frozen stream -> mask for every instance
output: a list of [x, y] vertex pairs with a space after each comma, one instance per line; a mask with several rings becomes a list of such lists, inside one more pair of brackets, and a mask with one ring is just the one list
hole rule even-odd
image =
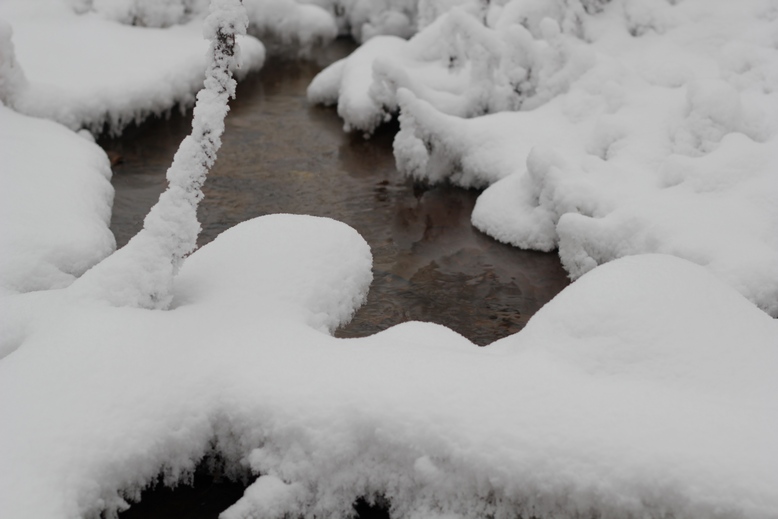
[[[298, 213], [330, 217], [345, 222], [358, 230], [371, 246], [374, 257], [374, 280], [367, 303], [337, 335], [343, 337], [365, 336], [407, 320], [432, 321], [448, 326], [481, 346], [520, 330], [531, 316], [569, 283], [556, 255], [522, 251], [496, 242], [471, 227], [470, 214], [478, 192], [444, 186], [431, 188], [414, 184], [395, 171], [392, 143], [395, 128], [386, 128], [369, 140], [342, 132], [342, 123], [334, 109], [308, 105], [305, 94], [312, 77], [327, 64], [351, 52], [353, 44], [340, 41], [308, 61], [271, 59], [260, 73], [239, 83], [237, 99], [232, 103], [220, 156], [203, 189], [206, 198], [200, 203], [201, 245], [213, 240], [220, 232], [242, 221], [269, 213]], [[143, 217], [165, 187], [165, 172], [181, 139], [189, 132], [191, 112], [183, 116], [175, 114], [167, 120], [152, 120], [128, 130], [119, 138], [100, 141], [115, 163], [113, 183], [116, 190], [112, 227], [120, 247], [141, 228]], [[145, 495], [143, 503], [122, 516], [126, 518], [173, 517], [185, 512], [189, 518], [213, 517], [241, 496], [241, 485], [218, 484], [206, 477], [198, 479], [196, 489], [163, 490]]]

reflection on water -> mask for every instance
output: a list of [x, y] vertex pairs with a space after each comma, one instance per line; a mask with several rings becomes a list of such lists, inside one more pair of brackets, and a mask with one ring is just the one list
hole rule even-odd
[[[370, 243], [374, 257], [374, 279], [367, 302], [350, 324], [335, 333], [342, 338], [368, 335], [407, 320], [433, 321], [450, 327], [482, 346], [521, 329], [531, 315], [569, 283], [556, 255], [523, 251], [495, 242], [471, 227], [470, 216], [478, 192], [443, 186], [429, 188], [413, 184], [396, 172], [391, 145], [396, 128], [385, 128], [368, 141], [361, 136], [344, 134], [335, 109], [308, 106], [304, 93], [311, 79], [323, 66], [353, 50], [352, 44], [339, 42], [308, 62], [271, 60], [261, 72], [242, 82], [231, 108], [218, 160], [203, 188], [205, 195], [198, 214], [203, 226], [200, 245], [213, 240], [220, 232], [247, 219], [270, 213], [301, 213], [335, 218], [351, 225]], [[120, 247], [143, 226], [141, 221], [166, 185], [164, 175], [182, 138], [189, 132], [191, 112], [129, 128], [121, 138], [100, 140], [114, 163], [113, 184], [116, 191], [112, 227]], [[143, 494], [142, 504], [133, 506], [122, 518], [215, 518], [242, 494], [243, 485], [213, 478], [207, 473], [196, 476], [194, 488], [183, 486], [173, 490], [158, 488]], [[358, 517], [387, 518], [386, 511], [355, 503]]]
[[[365, 336], [406, 320], [431, 321], [446, 325], [482, 346], [521, 329], [533, 313], [569, 283], [555, 255], [519, 250], [495, 242], [471, 227], [469, 217], [478, 192], [443, 186], [428, 188], [414, 184], [396, 172], [391, 144], [396, 128], [384, 128], [368, 141], [360, 135], [345, 134], [335, 109], [308, 105], [304, 93], [311, 79], [324, 65], [352, 50], [349, 43], [340, 42], [310, 61], [270, 60], [263, 71], [241, 82], [226, 123], [226, 131], [217, 163], [206, 181], [199, 214], [203, 227], [200, 245], [213, 240], [222, 230], [259, 215], [282, 212], [326, 216], [346, 222], [360, 232], [373, 249], [375, 278], [366, 304], [351, 323], [336, 333], [342, 337]], [[141, 227], [143, 217], [165, 187], [164, 174], [182, 137], [188, 133], [190, 115], [173, 114], [167, 121], [151, 121], [128, 131], [119, 139], [101, 141], [117, 164], [114, 168], [116, 195], [112, 227], [121, 246]]]

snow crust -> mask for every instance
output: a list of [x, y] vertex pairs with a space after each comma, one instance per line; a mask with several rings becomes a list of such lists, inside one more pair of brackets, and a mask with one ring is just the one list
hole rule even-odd
[[323, 71], [308, 90], [311, 102], [337, 105], [345, 129], [369, 133], [397, 113], [402, 127], [393, 144], [398, 168], [414, 179], [485, 189], [473, 213], [473, 225], [496, 239], [520, 247], [547, 251], [558, 249], [563, 264], [573, 279], [604, 263], [627, 255], [658, 252], [675, 255], [703, 265], [771, 315], [778, 316], [778, 127], [778, 53], [774, 44], [778, 11], [772, 1], [750, 0], [735, 5], [728, 1], [688, 0], [680, 2], [617, 0], [601, 2], [513, 0], [509, 2], [436, 4], [431, 20], [408, 41], [385, 36], [372, 39], [346, 60]]

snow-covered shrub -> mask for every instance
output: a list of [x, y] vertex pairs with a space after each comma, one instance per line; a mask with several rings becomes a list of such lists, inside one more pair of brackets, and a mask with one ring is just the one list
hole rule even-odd
[[401, 43], [390, 37], [378, 37], [364, 45], [372, 50], [356, 53], [345, 60], [353, 62], [348, 66], [331, 65], [332, 69], [323, 71], [326, 81], [315, 79], [309, 91], [309, 99], [313, 102], [335, 99], [347, 130], [357, 130], [368, 134], [397, 111], [397, 90], [404, 87], [445, 113], [462, 117], [470, 117], [507, 110], [532, 110], [563, 92], [592, 65], [593, 54], [577, 37], [564, 32], [553, 18], [543, 18], [537, 38], [521, 23], [498, 23], [501, 18], [495, 21], [495, 28], [486, 24], [478, 11], [458, 6], [446, 11], [408, 41]]
[[772, 315], [778, 315], [778, 216], [775, 212], [778, 123], [778, 56], [772, 36], [776, 10], [757, 0], [738, 6], [724, 0], [646, 1], [513, 0], [482, 5], [432, 2], [423, 10], [432, 17], [409, 42], [378, 36], [349, 58], [326, 69], [310, 84], [309, 100], [337, 105], [346, 129], [368, 133], [399, 111], [400, 129], [393, 145], [398, 168], [413, 179], [489, 188], [480, 197], [473, 213], [473, 225], [498, 239], [520, 247], [559, 251], [563, 263], [574, 278], [605, 262], [627, 255], [654, 252], [674, 254], [706, 266]]

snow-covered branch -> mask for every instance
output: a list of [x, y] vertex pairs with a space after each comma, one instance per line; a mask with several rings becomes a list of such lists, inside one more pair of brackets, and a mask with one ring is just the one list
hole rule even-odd
[[73, 290], [106, 300], [115, 305], [160, 309], [169, 307], [172, 299], [172, 281], [184, 258], [195, 249], [200, 227], [196, 214], [198, 202], [203, 198], [201, 187], [220, 147], [229, 98], [235, 95], [235, 83], [231, 70], [238, 65], [239, 49], [235, 41], [236, 35], [245, 33], [248, 22], [241, 0], [212, 0], [209, 14], [204, 23], [204, 36], [210, 40], [209, 59], [204, 87], [197, 95], [191, 134], [183, 140], [167, 173], [169, 186], [146, 217], [143, 228], [127, 245], [89, 271], [73, 285]]

